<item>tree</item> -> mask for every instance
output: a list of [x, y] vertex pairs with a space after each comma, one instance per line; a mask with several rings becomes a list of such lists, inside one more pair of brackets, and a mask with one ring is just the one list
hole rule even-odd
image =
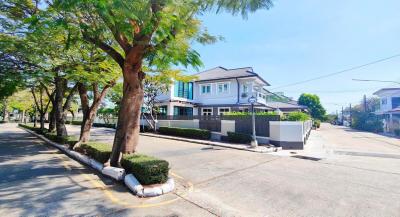
[[268, 8], [272, 6], [271, 0], [221, 1], [214, 0], [164, 1], [158, 0], [144, 1], [130, 1], [126, 0], [104, 1], [91, 0], [83, 1], [74, 0], [68, 1], [56, 0], [54, 6], [64, 16], [64, 20], [68, 25], [67, 29], [76, 29], [81, 32], [83, 38], [104, 51], [115, 60], [122, 70], [123, 78], [123, 94], [118, 117], [118, 122], [110, 162], [114, 166], [118, 165], [121, 153], [131, 153], [135, 151], [138, 141], [140, 111], [144, 96], [143, 83], [145, 73], [142, 67], [146, 66], [157, 71], [162, 71], [172, 65], [190, 66], [197, 67], [201, 65], [199, 54], [191, 48], [191, 42], [210, 43], [215, 42], [218, 38], [210, 35], [202, 27], [197, 15], [214, 8], [218, 11], [226, 11], [236, 14], [241, 13], [244, 17], [249, 13], [261, 8]]
[[[44, 130], [45, 116], [48, 110], [51, 100], [46, 96], [45, 89], [42, 84], [37, 87], [31, 87], [31, 93], [33, 97], [36, 108], [37, 109], [35, 110], [39, 112], [40, 126], [41, 131], [43, 131]], [[54, 95], [54, 92], [51, 94]]]
[[301, 105], [307, 106], [311, 116], [315, 119], [322, 120], [324, 119], [324, 114], [325, 116], [326, 111], [321, 104], [318, 96], [314, 94], [310, 94], [304, 93], [299, 97], [298, 102], [298, 104]]

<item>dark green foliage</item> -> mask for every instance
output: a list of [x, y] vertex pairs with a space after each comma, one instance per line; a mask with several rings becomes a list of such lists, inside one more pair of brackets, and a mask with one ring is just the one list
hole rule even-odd
[[400, 136], [400, 129], [395, 129], [394, 132], [396, 136]]
[[72, 136], [68, 136], [58, 137], [55, 132], [48, 132], [48, 129], [41, 130], [40, 128], [35, 128], [35, 127], [23, 124], [19, 124], [19, 126], [28, 129], [44, 136], [50, 140], [54, 142], [60, 143], [63, 144], [69, 144], [71, 147], [71, 144], [75, 144], [77, 142], [76, 138]]
[[175, 136], [185, 137], [189, 138], [198, 139], [202, 139], [206, 140], [210, 139], [211, 135], [211, 133], [209, 130], [199, 129], [184, 128], [166, 127], [160, 127], [159, 130], [160, 133], [163, 134]]
[[236, 143], [250, 143], [252, 139], [252, 136], [247, 134], [238, 133], [234, 132], [227, 132], [228, 136], [228, 138], [227, 136], [229, 142]]
[[352, 126], [350, 127], [360, 130], [372, 132], [383, 132], [383, 123], [381, 118], [373, 113], [353, 111], [352, 114]]
[[318, 96], [314, 94], [308, 94], [304, 93], [299, 97], [298, 102], [298, 104], [301, 105], [307, 106], [310, 113], [313, 118], [321, 120], [324, 120], [326, 111], [322, 106], [320, 102], [320, 100]]
[[133, 154], [131, 155], [126, 155], [122, 157], [121, 164], [125, 169], [127, 174], [132, 173], [138, 180], [141, 184], [145, 185], [165, 183], [168, 180], [169, 164], [167, 161], [148, 156], [144, 155]]
[[79, 151], [100, 162], [101, 163], [106, 163], [109, 159], [111, 154], [112, 146], [107, 144], [101, 143], [97, 143], [91, 142], [87, 144], [83, 144], [79, 147]]

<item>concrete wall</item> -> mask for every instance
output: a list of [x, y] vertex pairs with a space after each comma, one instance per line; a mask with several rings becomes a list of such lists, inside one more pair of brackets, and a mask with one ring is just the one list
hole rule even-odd
[[188, 128], [194, 128], [198, 129], [199, 127], [199, 120], [195, 119], [193, 120], [158, 120], [157, 127], [157, 128], [162, 127], [171, 127]]
[[221, 133], [223, 136], [227, 136], [227, 132], [235, 132], [235, 120], [221, 120]]
[[303, 149], [306, 141], [310, 133], [312, 126], [312, 121], [301, 122], [301, 121], [296, 122], [288, 121], [270, 121], [270, 140], [272, 144], [281, 146], [284, 149]]

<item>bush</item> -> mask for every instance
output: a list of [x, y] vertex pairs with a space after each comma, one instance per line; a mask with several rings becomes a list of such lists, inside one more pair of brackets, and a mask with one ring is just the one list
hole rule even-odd
[[[227, 112], [222, 115], [224, 116], [251, 116], [252, 114], [252, 112], [237, 112], [233, 111], [231, 112]], [[255, 115], [266, 116], [273, 116], [280, 115], [276, 112], [274, 111], [271, 111], [267, 112], [256, 112]]]
[[314, 120], [313, 123], [313, 127], [318, 128], [320, 128], [321, 122], [320, 120]]
[[373, 113], [355, 111], [352, 114], [353, 119], [351, 127], [360, 130], [372, 132], [378, 133], [376, 132], [383, 132], [383, 123], [381, 118]]
[[310, 116], [308, 114], [301, 112], [293, 112], [289, 113], [286, 117], [285, 120], [290, 121], [305, 121], [310, 120]]
[[166, 127], [160, 127], [158, 131], [162, 134], [176, 136], [191, 138], [196, 139], [203, 139], [207, 140], [210, 139], [211, 135], [211, 133], [209, 130], [199, 129], [184, 128]]
[[145, 185], [165, 183], [168, 180], [169, 164], [167, 161], [148, 156], [144, 155], [132, 154], [130, 155], [126, 155], [122, 157], [121, 164], [124, 169], [125, 169], [127, 174], [132, 173], [138, 180], [141, 184]]
[[400, 129], [395, 129], [394, 132], [396, 136], [400, 136]]
[[100, 162], [101, 163], [106, 163], [109, 159], [111, 154], [112, 148], [110, 145], [102, 143], [89, 142], [88, 144], [81, 144], [80, 148], [77, 150], [79, 151]]
[[247, 134], [238, 133], [234, 132], [227, 132], [228, 136], [227, 137], [229, 142], [236, 143], [250, 143], [252, 140], [252, 136]]

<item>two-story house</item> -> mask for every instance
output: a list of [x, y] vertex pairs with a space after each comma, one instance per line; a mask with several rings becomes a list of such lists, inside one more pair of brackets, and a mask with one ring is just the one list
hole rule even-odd
[[[172, 84], [167, 93], [160, 95], [157, 99], [160, 112], [165, 115], [219, 115], [225, 112], [236, 111], [249, 111], [251, 106], [248, 100], [252, 95], [256, 98], [255, 109], [258, 111], [273, 111], [279, 108], [276, 103], [272, 106], [268, 106], [267, 98], [270, 93], [266, 88], [270, 84], [253, 71], [252, 67], [229, 69], [222, 67], [217, 67], [195, 74], [196, 80], [189, 82], [176, 81]], [[304, 110], [305, 107], [290, 103], [279, 103], [280, 106], [287, 107], [294, 110]]]
[[384, 88], [375, 92], [374, 95], [377, 95], [380, 99], [380, 109], [375, 113], [378, 115], [382, 115], [384, 119], [384, 128], [385, 132], [392, 132], [396, 129], [400, 129], [400, 88]]

